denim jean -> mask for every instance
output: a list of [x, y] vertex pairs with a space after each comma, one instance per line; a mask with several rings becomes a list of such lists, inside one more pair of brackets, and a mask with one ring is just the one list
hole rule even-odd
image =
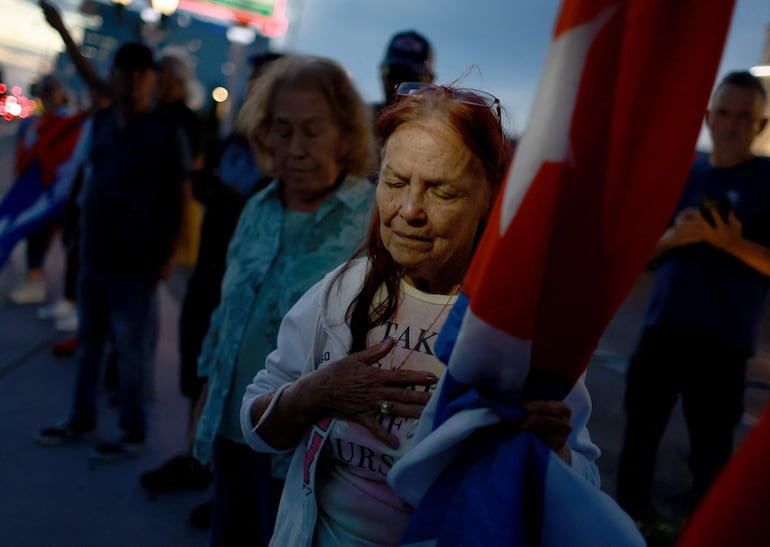
[[95, 424], [97, 415], [96, 401], [107, 342], [111, 344], [117, 363], [119, 382], [118, 392], [119, 406], [119, 425], [126, 433], [143, 437], [147, 428], [146, 405], [152, 385], [152, 374], [159, 327], [157, 289], [156, 285], [137, 275], [99, 273], [82, 266], [79, 273], [78, 291], [79, 339], [78, 370], [72, 421], [86, 425]]

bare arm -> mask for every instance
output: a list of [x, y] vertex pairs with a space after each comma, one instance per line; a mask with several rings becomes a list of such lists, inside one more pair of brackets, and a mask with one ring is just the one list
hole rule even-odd
[[744, 238], [742, 234], [742, 224], [731, 211], [725, 222], [717, 211], [712, 211], [713, 228], [697, 209], [686, 209], [679, 214], [675, 220], [674, 225], [666, 231], [656, 247], [653, 259], [657, 259], [676, 247], [696, 243], [703, 242], [732, 255], [736, 258], [763, 275], [770, 276], [770, 249]]
[[758, 272], [766, 276], [770, 276], [770, 249], [742, 237], [742, 225], [731, 211], [725, 222], [715, 211], [712, 216], [716, 225], [712, 227], [707, 225], [704, 240], [713, 246], [733, 256]]
[[101, 94], [112, 97], [113, 91], [108, 81], [101, 76], [91, 62], [86, 59], [82, 54], [79, 47], [74, 41], [71, 35], [65, 25], [57, 8], [45, 0], [40, 0], [39, 4], [49, 25], [57, 31], [61, 37], [63, 41], [68, 54], [79, 74], [89, 87], [98, 89]]
[[703, 241], [703, 227], [697, 224], [698, 218], [703, 219], [698, 210], [692, 209], [688, 209], [681, 212], [676, 218], [673, 225], [666, 230], [661, 238], [658, 242], [653, 254], [652, 260], [656, 261], [675, 248]]

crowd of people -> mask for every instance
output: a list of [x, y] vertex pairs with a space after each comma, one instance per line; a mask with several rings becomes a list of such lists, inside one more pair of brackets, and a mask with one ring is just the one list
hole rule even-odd
[[[56, 318], [60, 328], [77, 334], [61, 354], [75, 354], [77, 367], [67, 419], [39, 430], [34, 442], [47, 447], [87, 441], [97, 425], [104, 364], [111, 363], [121, 435], [93, 447], [90, 458], [110, 463], [141, 454], [150, 428], [147, 409], [158, 336], [158, 287], [171, 273], [192, 198], [204, 205], [196, 262], [186, 288], [179, 324], [180, 390], [189, 402], [187, 440], [177, 456], [140, 476], [142, 487], [154, 492], [210, 488], [211, 500], [194, 511], [201, 526], [210, 528], [210, 544], [305, 545], [397, 545], [413, 510], [387, 483], [388, 470], [412, 447], [415, 428], [445, 369], [432, 346], [461, 290], [463, 279], [514, 154], [512, 141], [503, 130], [500, 101], [485, 91], [435, 83], [435, 54], [429, 40], [415, 31], [398, 32], [387, 45], [381, 66], [384, 103], [367, 106], [342, 65], [321, 56], [268, 53], [250, 58], [251, 72], [233, 134], [208, 147], [198, 117], [184, 102], [191, 69], [181, 58], [157, 55], [143, 43], [125, 43], [116, 50], [109, 75], [103, 78], [83, 58], [53, 6], [41, 2], [46, 19], [58, 31], [91, 93], [92, 107], [80, 114], [66, 110], [66, 92], [54, 75], [44, 77], [37, 88], [43, 111], [18, 134], [17, 175], [38, 168], [43, 188], [60, 183], [66, 190], [56, 214], [27, 233], [26, 278], [7, 298], [16, 305], [41, 304], [40, 318]], [[715, 148], [695, 161], [679, 207], [650, 264], [657, 270], [640, 341], [630, 363], [625, 400], [627, 424], [618, 473], [617, 500], [643, 528], [661, 522], [650, 495], [657, 448], [676, 399], [681, 395], [690, 438], [693, 511], [731, 455], [734, 429], [742, 413], [747, 360], [755, 353], [770, 277], [770, 159], [752, 155], [751, 144], [766, 124], [766, 92], [754, 75], [731, 73], [717, 84], [705, 119]], [[582, 377], [567, 399], [527, 401], [524, 422], [565, 464], [596, 486], [598, 449], [588, 435], [591, 402]], [[63, 223], [67, 262], [63, 295], [55, 300], [46, 288], [42, 262], [55, 232]], [[55, 164], [39, 144], [49, 130], [78, 117]]]

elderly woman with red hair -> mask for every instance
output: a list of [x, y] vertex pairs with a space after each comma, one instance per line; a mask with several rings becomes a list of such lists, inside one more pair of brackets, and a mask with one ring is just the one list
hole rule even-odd
[[[377, 123], [378, 136], [384, 144], [376, 194], [376, 208], [368, 231], [367, 256], [343, 264], [308, 291], [285, 317], [279, 331], [276, 350], [267, 358], [266, 365], [247, 389], [241, 410], [242, 432], [254, 450], [267, 452], [294, 451], [283, 493], [272, 545], [397, 545], [413, 509], [401, 500], [385, 480], [391, 467], [410, 447], [419, 417], [445, 367], [434, 355], [433, 344], [459, 291], [475, 247], [511, 159], [511, 147], [501, 127], [499, 101], [482, 91], [407, 82], [398, 87], [399, 100], [383, 112]], [[593, 481], [596, 476], [593, 460], [599, 455], [585, 429], [591, 405], [582, 380], [567, 404], [550, 400], [533, 412], [550, 415], [549, 426], [533, 428], [558, 455]]]

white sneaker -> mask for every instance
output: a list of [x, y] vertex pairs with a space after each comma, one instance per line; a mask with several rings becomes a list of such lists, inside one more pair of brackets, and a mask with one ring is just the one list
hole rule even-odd
[[27, 281], [9, 293], [8, 297], [11, 302], [18, 305], [29, 304], [37, 304], [45, 302], [46, 296], [46, 283], [43, 281]]
[[40, 319], [58, 319], [65, 316], [75, 310], [75, 305], [68, 300], [64, 299], [61, 299], [57, 301], [38, 308], [37, 313], [37, 317]]
[[62, 332], [77, 332], [78, 328], [78, 316], [77, 311], [73, 309], [69, 314], [60, 317], [55, 320], [55, 330]]

